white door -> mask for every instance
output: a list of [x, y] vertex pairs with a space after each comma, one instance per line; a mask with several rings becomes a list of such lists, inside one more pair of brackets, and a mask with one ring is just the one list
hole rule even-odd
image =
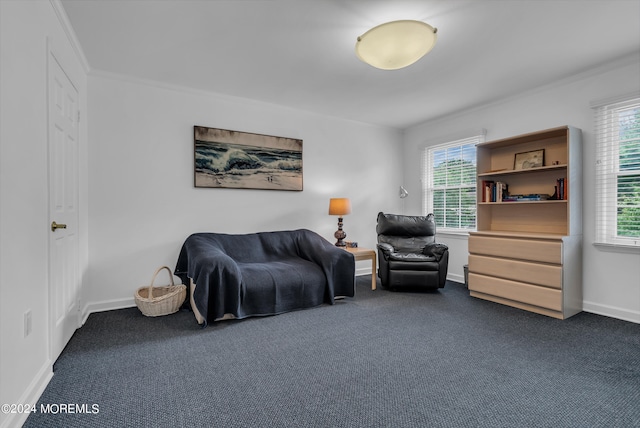
[[52, 362], [56, 360], [79, 325], [79, 312], [78, 213], [78, 122], [79, 118], [78, 93], [51, 51], [48, 58], [48, 100], [49, 122], [48, 126], [49, 164], [49, 272], [50, 342]]

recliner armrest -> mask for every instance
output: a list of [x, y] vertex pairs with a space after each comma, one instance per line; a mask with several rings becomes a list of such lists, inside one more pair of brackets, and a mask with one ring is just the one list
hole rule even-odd
[[423, 254], [429, 256], [434, 256], [438, 262], [448, 250], [448, 246], [444, 244], [436, 243], [431, 243], [425, 245], [423, 249]]
[[395, 250], [393, 246], [387, 243], [378, 243], [377, 246], [378, 250], [379, 249], [388, 256], [390, 254], [394, 252], [395, 252]]

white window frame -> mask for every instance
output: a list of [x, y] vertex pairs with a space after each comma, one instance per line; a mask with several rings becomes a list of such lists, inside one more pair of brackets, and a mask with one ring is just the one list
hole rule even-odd
[[[605, 101], [592, 105], [595, 111], [596, 163], [596, 231], [595, 244], [609, 246], [640, 249], [640, 236], [631, 237], [618, 235], [618, 209], [622, 207], [618, 203], [618, 179], [640, 174], [640, 168], [620, 170], [619, 165], [619, 114], [630, 109], [640, 109], [640, 93], [636, 93], [631, 96]], [[640, 164], [640, 153], [638, 153], [638, 161]], [[640, 218], [634, 220], [640, 223]]]
[[[445, 143], [431, 145], [423, 147], [422, 160], [422, 188], [423, 216], [434, 212], [434, 194], [436, 190], [472, 189], [475, 195], [477, 191], [476, 169], [474, 169], [473, 180], [466, 184], [437, 186], [434, 185], [434, 158], [437, 151], [473, 146], [474, 152], [473, 159], [477, 169], [476, 145], [485, 141], [486, 131], [483, 130], [476, 133], [471, 137], [452, 139]], [[473, 204], [472, 208], [476, 214], [474, 224], [470, 227], [462, 227], [454, 228], [446, 226], [447, 220], [445, 210], [445, 218], [439, 218], [436, 214], [436, 221], [439, 233], [465, 234], [471, 231], [475, 231], [477, 227], [477, 196], [473, 198]], [[458, 206], [454, 208], [457, 212], [459, 225], [460, 223], [462, 210], [460, 205], [461, 201], [459, 199]]]

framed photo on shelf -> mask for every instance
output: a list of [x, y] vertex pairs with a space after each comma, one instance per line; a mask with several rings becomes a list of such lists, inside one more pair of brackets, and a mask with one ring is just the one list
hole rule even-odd
[[518, 170], [527, 169], [544, 166], [544, 149], [520, 153], [515, 154], [514, 166], [514, 170]]

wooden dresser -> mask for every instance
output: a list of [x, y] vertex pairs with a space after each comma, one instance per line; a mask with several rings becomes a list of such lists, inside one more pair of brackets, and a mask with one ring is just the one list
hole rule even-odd
[[[582, 310], [582, 239], [581, 136], [579, 128], [561, 127], [478, 145], [477, 150], [478, 179], [477, 184], [477, 232], [471, 232], [469, 240], [469, 289], [472, 296], [561, 319], [574, 315]], [[544, 158], [541, 165], [523, 168], [517, 164], [517, 159], [522, 159], [522, 153], [533, 153]], [[501, 191], [504, 186], [509, 191]]]

